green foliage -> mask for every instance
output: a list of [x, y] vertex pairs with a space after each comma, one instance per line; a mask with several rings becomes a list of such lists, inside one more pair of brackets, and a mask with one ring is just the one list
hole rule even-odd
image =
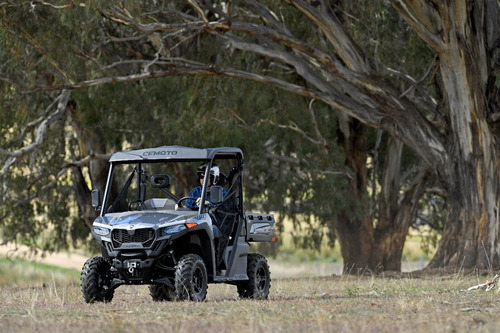
[[[63, 120], [50, 127], [40, 148], [19, 158], [3, 180], [8, 193], [0, 202], [1, 229], [7, 238], [18, 236], [27, 244], [55, 250], [89, 243], [88, 230], [80, 218], [82, 212], [76, 203], [75, 186], [71, 168], [55, 179], [63, 166], [85, 158], [100, 143], [108, 154], [134, 146], [145, 147], [175, 144], [198, 147], [221, 146], [239, 146], [245, 153], [245, 201], [247, 210], [273, 211], [292, 219], [297, 229], [303, 228], [304, 234], [294, 239], [297, 247], [319, 249], [326, 240], [331, 246], [335, 240], [333, 228], [339, 212], [345, 212], [354, 220], [369, 213], [365, 200], [352, 200], [350, 183], [353, 172], [345, 166], [346, 153], [338, 143], [338, 120], [335, 112], [325, 104], [316, 101], [311, 112], [308, 99], [267, 86], [225, 77], [189, 77], [185, 76], [89, 87], [72, 91], [72, 109], [67, 111]], [[135, 28], [102, 17], [109, 11], [109, 1], [93, 1], [58, 11], [38, 3], [32, 6], [28, 3], [0, 7], [0, 52], [1, 74], [10, 78], [18, 84], [0, 80], [2, 99], [0, 106], [0, 147], [10, 150], [19, 149], [34, 141], [38, 124], [27, 125], [53, 111], [47, 108], [59, 93], [48, 88], [97, 78], [129, 75], [146, 71], [144, 61], [155, 59], [158, 50], [149, 38], [140, 39]], [[366, 49], [366, 54], [372, 61], [418, 76], [424, 72], [431, 56], [429, 51], [402, 21], [386, 1], [339, 2], [334, 8], [356, 41]], [[259, 55], [226, 49], [224, 43], [212, 35], [200, 32], [195, 38], [183, 40], [183, 36], [162, 40], [167, 50], [176, 56], [268, 74], [298, 85], [307, 85], [297, 74]], [[288, 26], [295, 36], [327, 52], [333, 53], [321, 32], [297, 10], [281, 2], [264, 1]], [[195, 16], [192, 8], [183, 1], [122, 1], [123, 6], [142, 23], [176, 21], [167, 14], [175, 8]], [[377, 131], [369, 130], [359, 135], [366, 135], [368, 157], [373, 157]], [[93, 187], [91, 166], [86, 164], [80, 167], [89, 188]], [[415, 156], [405, 150], [403, 168], [408, 169], [418, 162]], [[379, 149], [380, 163], [384, 161], [386, 135]], [[377, 181], [381, 175], [370, 165], [367, 172]], [[15, 207], [17, 201], [34, 197], [25, 204]], [[46, 87], [45, 92], [29, 91], [36, 87]], [[0, 154], [0, 162], [4, 165], [9, 157]], [[56, 186], [44, 187], [50, 181], [54, 181]], [[169, 68], [167, 64], [149, 69]]]

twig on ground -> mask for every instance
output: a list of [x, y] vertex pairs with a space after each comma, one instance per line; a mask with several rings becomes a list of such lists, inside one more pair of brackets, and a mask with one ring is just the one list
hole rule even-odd
[[482, 289], [485, 289], [485, 291], [488, 291], [492, 289], [496, 286], [496, 282], [500, 277], [500, 275], [496, 274], [491, 281], [488, 281], [482, 284], [481, 284], [468, 288], [467, 291]]

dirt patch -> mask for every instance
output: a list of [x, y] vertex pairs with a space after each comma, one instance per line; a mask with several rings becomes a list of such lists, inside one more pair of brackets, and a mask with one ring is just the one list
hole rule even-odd
[[42, 253], [34, 254], [27, 246], [12, 244], [5, 245], [0, 245], [0, 254], [1, 258], [14, 259], [18, 258], [37, 262], [61, 267], [71, 269], [81, 270], [85, 262], [88, 258], [81, 255], [70, 253], [50, 253], [40, 254]]

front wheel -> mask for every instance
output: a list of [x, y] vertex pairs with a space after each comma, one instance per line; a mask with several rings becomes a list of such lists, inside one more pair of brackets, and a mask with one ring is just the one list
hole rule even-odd
[[208, 277], [206, 267], [202, 258], [195, 254], [189, 254], [182, 257], [176, 265], [175, 280], [174, 287], [175, 285], [175, 294], [177, 300], [189, 300], [199, 302], [201, 302], [205, 300], [207, 293], [208, 285]]
[[249, 254], [247, 260], [247, 274], [250, 280], [237, 283], [237, 289], [238, 293], [241, 298], [260, 299], [266, 299], [268, 298], [271, 282], [269, 266], [265, 257], [259, 254]]
[[110, 269], [110, 264], [102, 257], [94, 257], [87, 260], [84, 265], [81, 272], [81, 290], [86, 303], [101, 302], [110, 302], [114, 295], [114, 289], [110, 289], [111, 279], [109, 275]]

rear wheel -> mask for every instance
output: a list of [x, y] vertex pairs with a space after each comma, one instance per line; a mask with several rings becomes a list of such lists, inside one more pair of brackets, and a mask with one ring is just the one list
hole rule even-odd
[[109, 288], [111, 283], [110, 272], [110, 265], [103, 257], [94, 257], [87, 260], [84, 265], [81, 272], [81, 288], [84, 299], [86, 303], [101, 302], [110, 302], [114, 295], [114, 289]]
[[155, 301], [171, 301], [175, 300], [176, 297], [175, 290], [171, 288], [164, 284], [160, 283], [160, 284], [149, 285], [150, 294], [154, 302]]
[[175, 278], [175, 291], [176, 299], [181, 300], [190, 300], [200, 302], [204, 301], [207, 295], [208, 283], [208, 279], [206, 267], [201, 257], [194, 254], [189, 254], [182, 257], [179, 261], [176, 267]]
[[241, 298], [262, 299], [267, 299], [269, 293], [271, 281], [268, 263], [265, 257], [259, 254], [249, 254], [247, 260], [247, 274], [250, 280], [237, 283], [237, 287], [238, 293]]

